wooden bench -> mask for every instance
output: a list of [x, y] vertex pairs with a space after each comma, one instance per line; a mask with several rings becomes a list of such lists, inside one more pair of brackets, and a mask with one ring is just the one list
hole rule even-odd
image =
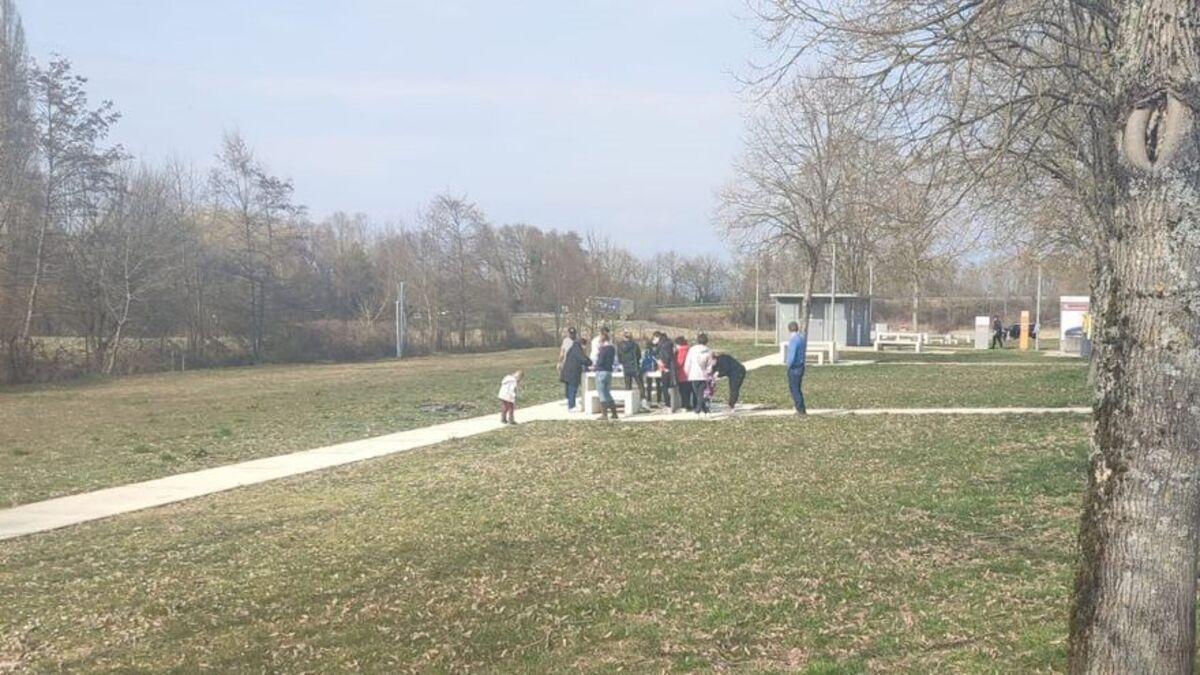
[[874, 346], [874, 351], [882, 351], [883, 346], [909, 347], [913, 347], [917, 353], [922, 353], [925, 338], [924, 334], [919, 333], [887, 332], [876, 334]]
[[[823, 365], [826, 363], [836, 363], [837, 359], [837, 348], [835, 343], [828, 341], [815, 341], [807, 343], [806, 358], [806, 363], [815, 361], [817, 365]], [[788, 342], [780, 342], [780, 355], [781, 361], [785, 366], [787, 362], [787, 352]]]

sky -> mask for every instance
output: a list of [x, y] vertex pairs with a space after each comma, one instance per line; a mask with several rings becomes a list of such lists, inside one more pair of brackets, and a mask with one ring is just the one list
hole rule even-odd
[[335, 211], [362, 212], [381, 223], [412, 222], [422, 205], [439, 192], [463, 195], [479, 204], [495, 224], [518, 223], [601, 234], [639, 253], [725, 251], [713, 220], [717, 189], [726, 181], [741, 144], [746, 98], [736, 82], [755, 55], [756, 45], [742, 0], [425, 0], [18, 0], [33, 56], [43, 60], [52, 52], [68, 58], [88, 81], [92, 101], [112, 100], [123, 115], [112, 137], [139, 158], [154, 162], [176, 158], [207, 169], [226, 130], [239, 130], [273, 173], [294, 180], [297, 200], [317, 219]]

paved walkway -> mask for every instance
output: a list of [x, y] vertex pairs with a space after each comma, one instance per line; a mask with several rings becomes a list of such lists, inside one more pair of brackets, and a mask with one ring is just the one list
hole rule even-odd
[[[33, 503], [0, 510], [0, 540], [42, 532], [278, 479], [325, 469], [496, 431], [503, 427], [494, 414], [283, 455], [269, 457]], [[811, 410], [811, 415], [938, 415], [1088, 413], [1088, 408], [991, 408], [899, 409], [892, 408], [860, 410]], [[568, 415], [563, 401], [520, 408], [517, 414], [522, 422], [557, 420], [590, 420], [595, 418], [580, 414]], [[733, 415], [720, 411], [702, 421], [749, 417], [787, 416], [793, 413], [787, 410], [761, 410], [754, 406], [747, 406]], [[684, 412], [669, 414], [660, 411], [653, 414], [622, 418], [622, 422], [696, 421], [695, 415]], [[779, 355], [770, 355], [746, 362], [747, 370], [778, 364]]]

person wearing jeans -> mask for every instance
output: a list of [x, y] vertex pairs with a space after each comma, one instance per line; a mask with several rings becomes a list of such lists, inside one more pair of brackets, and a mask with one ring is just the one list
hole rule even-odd
[[805, 335], [799, 332], [798, 322], [789, 322], [788, 328], [791, 334], [786, 351], [787, 376], [791, 395], [797, 415], [807, 415], [806, 406], [802, 388], [805, 371], [807, 341]]
[[610, 412], [613, 420], [618, 418], [616, 405], [611, 393], [612, 380], [616, 351], [611, 343], [605, 338], [601, 341], [598, 351], [594, 369], [595, 373], [597, 394], [602, 411], [601, 419], [608, 419]]
[[583, 340], [578, 340], [569, 347], [564, 358], [559, 380], [564, 383], [568, 408], [568, 412], [574, 412], [580, 384], [585, 371], [592, 363], [585, 353]]
[[690, 346], [687, 353], [685, 363], [685, 371], [692, 390], [693, 411], [698, 415], [710, 413], [708, 401], [705, 393], [712, 370], [713, 362], [713, 354], [711, 349], [708, 345], [708, 335], [701, 333], [697, 336], [695, 345]]

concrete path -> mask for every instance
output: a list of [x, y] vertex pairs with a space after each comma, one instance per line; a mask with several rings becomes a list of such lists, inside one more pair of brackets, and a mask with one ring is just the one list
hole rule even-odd
[[[488, 415], [283, 455], [269, 457], [33, 503], [0, 510], [0, 540], [42, 532], [287, 477], [293, 476], [488, 433], [503, 428], [496, 415]], [[1089, 408], [989, 408], [899, 409], [892, 408], [861, 410], [811, 410], [811, 415], [939, 415], [1089, 413]], [[521, 422], [561, 420], [594, 420], [593, 416], [567, 413], [564, 401], [519, 408], [517, 415]], [[754, 406], [746, 406], [733, 415], [719, 410], [701, 421], [748, 417], [786, 416], [793, 414], [788, 410], [761, 410]], [[694, 414], [683, 412], [673, 414], [657, 411], [651, 414], [622, 418], [621, 422], [698, 421]], [[749, 361], [744, 365], [750, 370], [777, 364], [780, 358], [774, 354]]]

